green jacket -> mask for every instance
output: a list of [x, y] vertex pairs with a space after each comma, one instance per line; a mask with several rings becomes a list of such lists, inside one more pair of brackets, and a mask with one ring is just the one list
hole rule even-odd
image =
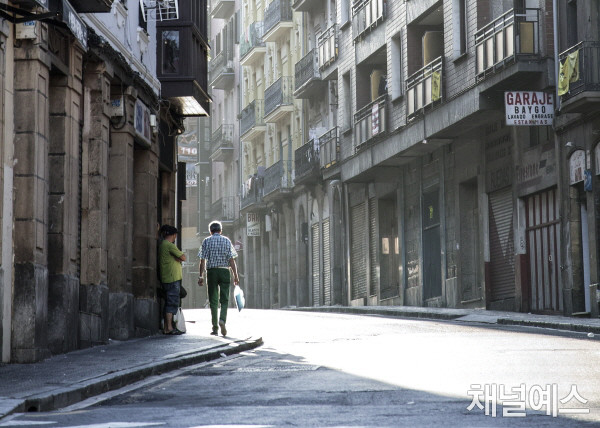
[[159, 261], [160, 279], [162, 283], [171, 283], [182, 279], [182, 266], [181, 262], [177, 260], [183, 254], [174, 243], [172, 243], [165, 239], [159, 244]]

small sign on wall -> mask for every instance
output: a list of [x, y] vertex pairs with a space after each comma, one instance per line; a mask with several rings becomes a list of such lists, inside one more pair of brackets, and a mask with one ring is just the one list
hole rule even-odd
[[578, 183], [584, 180], [585, 162], [585, 152], [582, 150], [577, 150], [571, 155], [569, 160], [570, 180], [571, 185]]
[[525, 91], [505, 91], [505, 100], [506, 125], [519, 126], [545, 126], [552, 125], [554, 117], [554, 112], [553, 95], [545, 92]]
[[143, 102], [138, 99], [135, 104], [134, 127], [138, 138], [144, 142], [149, 146], [151, 145], [151, 136], [152, 134], [150, 118], [151, 114], [150, 110]]
[[260, 236], [260, 222], [258, 214], [254, 213], [247, 213], [247, 236]]

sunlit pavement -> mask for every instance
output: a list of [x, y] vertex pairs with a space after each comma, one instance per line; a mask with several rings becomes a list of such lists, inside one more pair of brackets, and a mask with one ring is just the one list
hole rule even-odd
[[[165, 426], [465, 426], [583, 426], [600, 421], [599, 386], [600, 342], [582, 336], [566, 337], [536, 332], [490, 328], [452, 323], [365, 316], [294, 312], [286, 311], [230, 310], [227, 340], [262, 335], [265, 345], [256, 350], [166, 375], [125, 394], [109, 394], [101, 404], [68, 411], [19, 416], [3, 422], [2, 426], [20, 423], [43, 423], [49, 426], [147, 426], [158, 424]], [[187, 310], [189, 337], [206, 335], [211, 331], [209, 310]], [[497, 404], [497, 417], [488, 416], [472, 402], [479, 392], [481, 405]], [[564, 399], [572, 389], [572, 384], [585, 404], [573, 399], [563, 404], [559, 399]], [[514, 418], [501, 415], [505, 407], [525, 416]], [[525, 393], [509, 397], [504, 393], [517, 391], [520, 386]], [[565, 410], [590, 411], [584, 414], [565, 414]], [[551, 393], [547, 405], [543, 406], [545, 392]]]

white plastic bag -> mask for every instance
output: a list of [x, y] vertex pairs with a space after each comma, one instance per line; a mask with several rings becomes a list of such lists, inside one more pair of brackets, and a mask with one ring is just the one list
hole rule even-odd
[[245, 300], [243, 291], [239, 285], [236, 285], [234, 289], [234, 297], [237, 309], [240, 311], [244, 308], [245, 304]]
[[184, 333], [186, 332], [185, 318], [184, 317], [181, 307], [179, 307], [176, 314], [174, 314], [173, 318], [174, 328]]

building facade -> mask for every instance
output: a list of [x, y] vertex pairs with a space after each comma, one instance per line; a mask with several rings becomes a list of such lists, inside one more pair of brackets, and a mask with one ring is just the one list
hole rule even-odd
[[585, 1], [554, 2], [547, 0], [440, 0], [393, 2], [383, 0], [277, 1], [241, 3], [240, 70], [232, 85], [240, 85], [241, 220], [244, 225], [245, 281], [250, 306], [268, 308], [296, 305], [401, 305], [491, 309], [555, 314], [598, 313], [598, 229], [597, 179], [598, 147], [597, 84], [598, 4]]
[[[158, 284], [156, 266], [157, 223], [175, 223], [175, 149], [162, 143], [180, 128], [164, 112], [157, 63], [157, 13], [165, 13], [164, 18], [173, 19], [171, 8], [146, 9], [150, 2], [99, 0], [89, 1], [19, 0], [1, 3], [2, 42], [2, 233], [0, 315], [2, 322], [0, 340], [3, 362], [33, 362], [55, 354], [108, 342], [109, 338], [121, 340], [152, 334], [158, 331], [160, 317], [156, 289]], [[172, 96], [184, 98], [194, 92]]]

